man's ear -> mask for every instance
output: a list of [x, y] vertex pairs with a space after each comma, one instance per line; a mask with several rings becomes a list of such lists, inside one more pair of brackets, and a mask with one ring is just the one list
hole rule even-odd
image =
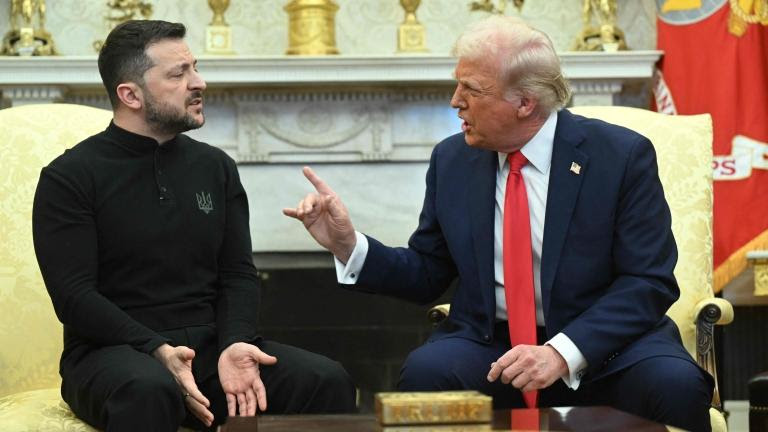
[[537, 100], [527, 95], [522, 95], [518, 101], [519, 104], [517, 110], [518, 118], [528, 118], [534, 113], [537, 106]]
[[132, 82], [128, 82], [117, 85], [116, 92], [117, 96], [120, 101], [129, 108], [138, 110], [142, 108], [144, 104], [142, 89], [136, 84]]

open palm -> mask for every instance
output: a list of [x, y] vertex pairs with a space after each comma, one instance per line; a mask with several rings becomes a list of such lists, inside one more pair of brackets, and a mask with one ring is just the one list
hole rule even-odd
[[259, 367], [260, 364], [274, 364], [277, 359], [264, 353], [255, 346], [241, 342], [232, 344], [221, 353], [218, 364], [219, 378], [227, 400], [228, 415], [233, 416], [237, 414], [251, 416], [255, 415], [257, 408], [263, 411], [267, 408], [266, 390], [261, 379]]

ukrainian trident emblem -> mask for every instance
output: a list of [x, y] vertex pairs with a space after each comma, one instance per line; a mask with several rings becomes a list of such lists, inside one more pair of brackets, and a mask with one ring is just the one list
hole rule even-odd
[[207, 214], [213, 210], [213, 206], [210, 194], [211, 193], [207, 194], [201, 191], [201, 193], [196, 195], [198, 206], [198, 208]]

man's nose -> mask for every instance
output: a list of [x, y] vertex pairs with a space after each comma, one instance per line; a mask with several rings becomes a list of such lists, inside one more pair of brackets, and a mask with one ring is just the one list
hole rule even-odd
[[453, 108], [462, 109], [466, 108], [466, 102], [462, 96], [461, 93], [459, 86], [457, 86], [456, 90], [455, 90], [450, 102], [450, 103]]
[[207, 86], [206, 82], [204, 81], [202, 77], [198, 72], [194, 71], [192, 79], [190, 81], [190, 89], [199, 90], [205, 90]]

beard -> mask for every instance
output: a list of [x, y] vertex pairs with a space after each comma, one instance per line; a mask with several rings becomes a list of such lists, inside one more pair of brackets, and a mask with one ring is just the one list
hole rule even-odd
[[193, 100], [198, 98], [202, 99], [202, 92], [198, 91], [192, 93], [185, 101], [184, 108], [181, 110], [167, 102], [157, 100], [147, 91], [145, 91], [145, 120], [152, 129], [160, 133], [175, 135], [190, 130], [196, 129], [202, 127], [204, 123], [204, 117], [200, 122], [187, 112], [186, 108]]

